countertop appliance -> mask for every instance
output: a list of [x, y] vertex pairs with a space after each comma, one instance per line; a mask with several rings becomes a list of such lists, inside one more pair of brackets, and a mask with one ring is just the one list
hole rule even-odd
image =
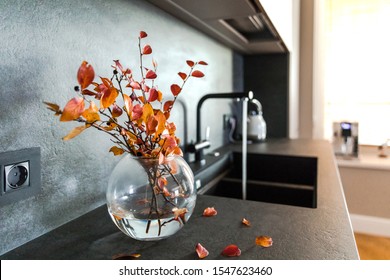
[[337, 156], [356, 158], [358, 157], [358, 122], [340, 121], [342, 122], [333, 122], [333, 147], [334, 151]]

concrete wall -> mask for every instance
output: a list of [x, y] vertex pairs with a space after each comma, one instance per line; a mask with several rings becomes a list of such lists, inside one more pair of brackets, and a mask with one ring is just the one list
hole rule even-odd
[[[111, 170], [118, 159], [107, 152], [111, 144], [108, 138], [95, 131], [89, 131], [66, 143], [60, 139], [76, 125], [72, 123], [59, 123], [41, 102], [50, 101], [64, 105], [73, 95], [73, 88], [76, 83], [76, 72], [82, 60], [87, 60], [93, 65], [98, 75], [109, 76], [112, 70], [110, 66], [113, 59], [119, 59], [127, 66], [138, 67], [137, 37], [141, 29], [149, 33], [147, 40], [153, 47], [153, 56], [158, 62], [159, 88], [169, 94], [169, 85], [179, 79], [176, 74], [185, 67], [185, 59], [204, 60], [210, 64], [205, 70], [206, 79], [189, 81], [181, 97], [188, 109], [188, 139], [195, 139], [195, 105], [202, 95], [209, 92], [232, 92], [232, 51], [191, 28], [144, 1], [136, 0], [86, 0], [82, 1], [62, 0], [1, 0], [0, 5], [0, 153], [30, 147], [41, 147], [42, 159], [42, 194], [10, 205], [0, 206], [0, 255], [65, 223], [105, 203], [105, 187]], [[203, 110], [205, 123], [211, 126], [211, 139], [214, 148], [223, 144], [221, 129], [222, 125], [222, 113], [230, 107], [225, 103], [208, 101]], [[178, 106], [174, 115], [179, 130], [184, 131], [183, 108]]]

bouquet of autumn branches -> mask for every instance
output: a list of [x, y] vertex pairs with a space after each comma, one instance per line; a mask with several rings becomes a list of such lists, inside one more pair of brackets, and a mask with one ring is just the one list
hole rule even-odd
[[[144, 167], [148, 175], [148, 183], [153, 197], [144, 203], [149, 205], [146, 210], [147, 222], [146, 233], [148, 233], [151, 223], [157, 216], [158, 224], [158, 236], [160, 236], [162, 227], [172, 221], [177, 221], [181, 224], [185, 222], [186, 208], [180, 208], [176, 203], [178, 196], [184, 194], [169, 192], [167, 188], [168, 179], [175, 182], [180, 189], [184, 189], [175, 176], [175, 167], [169, 157], [175, 155], [182, 156], [182, 152], [179, 146], [179, 139], [175, 136], [176, 128], [174, 123], [169, 121], [171, 111], [184, 86], [190, 77], [200, 78], [205, 75], [196, 67], [208, 65], [203, 61], [194, 62], [190, 60], [185, 61], [189, 68], [188, 73], [178, 72], [182, 84], [173, 84], [169, 87], [172, 95], [165, 100], [162, 92], [155, 83], [157, 76], [157, 62], [151, 58], [151, 66], [144, 67], [144, 58], [152, 53], [152, 47], [148, 44], [142, 44], [147, 36], [147, 32], [141, 31], [138, 38], [139, 58], [140, 64], [139, 68], [140, 74], [139, 79], [135, 77], [134, 69], [126, 68], [118, 60], [114, 60], [113, 73], [110, 78], [100, 77], [99, 81], [94, 81], [95, 75], [93, 67], [84, 60], [76, 73], [79, 86], [75, 87], [76, 96], [69, 100], [62, 110], [58, 104], [44, 102], [50, 110], [54, 112], [61, 122], [73, 121], [83, 124], [74, 128], [63, 140], [72, 139], [87, 129], [93, 128], [110, 136], [114, 144], [109, 150], [115, 155], [121, 155], [127, 153], [135, 157], [150, 159], [155, 159], [159, 165], [152, 165]], [[125, 217], [122, 210], [114, 209], [111, 214], [118, 226]], [[166, 219], [169, 212], [173, 218]], [[160, 221], [164, 218], [164, 222]]]
[[[76, 127], [67, 135], [62, 140], [68, 140], [73, 138], [89, 128], [94, 128], [110, 135], [115, 145], [109, 150], [115, 155], [120, 155], [124, 153], [129, 153], [134, 156], [151, 157], [159, 157], [161, 162], [166, 157], [173, 154], [183, 155], [179, 145], [179, 140], [175, 135], [176, 127], [174, 123], [169, 121], [170, 113], [187, 80], [191, 77], [200, 78], [204, 76], [203, 72], [195, 69], [198, 65], [207, 65], [205, 61], [194, 62], [190, 60], [185, 61], [189, 67], [188, 73], [181, 72], [178, 73], [182, 81], [181, 85], [172, 84], [170, 88], [172, 95], [170, 99], [163, 102], [163, 94], [155, 83], [157, 76], [157, 62], [152, 58], [152, 68], [146, 68], [143, 63], [144, 57], [152, 53], [152, 48], [149, 44], [142, 45], [142, 40], [147, 37], [147, 32], [141, 31], [138, 38], [140, 65], [140, 80], [136, 80], [133, 70], [123, 67], [119, 60], [114, 60], [113, 69], [113, 75], [109, 78], [101, 77], [99, 82], [94, 81], [95, 75], [93, 67], [84, 60], [77, 72], [77, 78], [79, 85], [74, 88], [78, 96], [71, 99], [61, 111], [59, 104], [44, 102], [50, 110], [54, 111], [56, 116], [60, 116], [61, 122], [74, 121], [85, 124], [84, 125]], [[98, 100], [98, 106], [91, 98]], [[93, 85], [93, 89], [88, 88]], [[129, 92], [125, 93], [126, 88]]]

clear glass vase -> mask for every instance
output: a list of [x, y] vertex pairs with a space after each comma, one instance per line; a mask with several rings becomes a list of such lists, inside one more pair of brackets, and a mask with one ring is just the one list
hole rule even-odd
[[138, 240], [158, 240], [166, 238], [174, 234], [183, 227], [190, 217], [194, 209], [196, 201], [196, 189], [194, 185], [194, 176], [191, 169], [183, 158], [179, 156], [175, 156], [167, 157], [163, 164], [159, 164], [159, 159], [136, 157], [129, 155], [125, 155], [119, 162], [111, 173], [106, 194], [108, 210], [113, 221], [122, 232], [131, 237]]

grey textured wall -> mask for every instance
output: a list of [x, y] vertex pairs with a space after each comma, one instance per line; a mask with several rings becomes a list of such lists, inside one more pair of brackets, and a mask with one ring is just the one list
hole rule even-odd
[[[0, 8], [0, 152], [10, 151], [28, 147], [41, 147], [42, 157], [42, 194], [10, 205], [0, 206], [0, 255], [105, 203], [105, 187], [111, 170], [118, 159], [107, 152], [111, 145], [109, 139], [91, 130], [68, 142], [60, 140], [76, 124], [70, 123], [59, 123], [45, 107], [41, 101], [52, 101], [64, 105], [72, 96], [76, 78], [76, 72], [82, 60], [87, 60], [93, 65], [97, 74], [104, 76], [110, 75], [112, 59], [120, 59], [126, 66], [138, 65], [137, 37], [141, 29], [149, 33], [148, 39], [153, 48], [153, 57], [159, 62], [159, 87], [169, 93], [169, 85], [178, 79], [176, 73], [184, 68], [185, 59], [204, 60], [211, 64], [205, 69], [206, 79], [189, 81], [181, 97], [188, 109], [188, 139], [195, 139], [195, 106], [200, 97], [207, 92], [228, 92], [232, 90], [232, 51], [210, 39], [144, 1], [138, 0], [85, 0], [81, 1], [47, 0], [36, 1], [1, 0]], [[202, 118], [211, 126], [213, 147], [223, 144], [221, 135], [222, 113], [228, 106], [210, 101], [201, 111], [208, 116]], [[183, 108], [178, 107], [174, 116], [180, 130], [184, 125], [182, 119]]]

